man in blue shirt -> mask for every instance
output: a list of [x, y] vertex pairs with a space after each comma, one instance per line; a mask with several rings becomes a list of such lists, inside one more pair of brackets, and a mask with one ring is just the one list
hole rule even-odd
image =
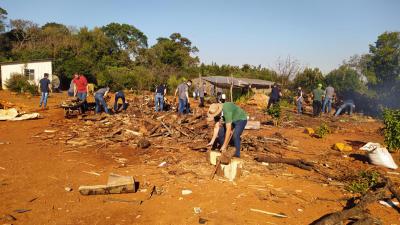
[[46, 108], [47, 110], [47, 102], [49, 91], [52, 92], [51, 85], [51, 83], [49, 79], [48, 80], [49, 75], [48, 73], [44, 73], [44, 78], [42, 78], [39, 82], [38, 92], [41, 93], [41, 97], [39, 107], [40, 108], [42, 107], [42, 103], [45, 110]]
[[278, 83], [274, 83], [273, 87], [271, 91], [270, 97], [268, 103], [267, 108], [268, 110], [271, 106], [272, 105], [278, 103], [280, 100], [280, 96], [281, 98], [282, 94], [277, 84]]
[[164, 97], [166, 93], [166, 86], [165, 84], [161, 84], [157, 86], [155, 93], [155, 110], [156, 112], [165, 110], [164, 109]]
[[95, 98], [96, 107], [95, 109], [95, 113], [99, 113], [102, 105], [103, 108], [105, 113], [110, 114], [109, 109], [108, 111], [108, 106], [104, 98], [106, 97], [109, 91], [109, 87], [103, 87], [105, 88], [101, 88], [95, 92], [94, 96]]

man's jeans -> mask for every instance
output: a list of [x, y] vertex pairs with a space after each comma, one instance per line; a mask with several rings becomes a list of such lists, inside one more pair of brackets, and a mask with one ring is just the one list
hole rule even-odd
[[326, 107], [328, 104], [328, 113], [329, 113], [331, 112], [332, 98], [327, 97], [327, 98], [324, 99], [323, 107], [322, 108], [322, 112], [325, 113], [326, 113]]
[[179, 114], [185, 114], [189, 113], [188, 103], [187, 99], [180, 99], [179, 97], [179, 101], [178, 110]]
[[41, 95], [40, 103], [39, 107], [43, 106], [42, 105], [43, 102], [44, 106], [45, 107], [47, 106], [48, 92], [42, 92]]
[[302, 100], [301, 99], [297, 101], [297, 113], [300, 114], [302, 113]]
[[117, 112], [118, 110], [118, 100], [121, 99], [122, 99], [123, 104], [122, 105], [123, 110], [126, 110], [127, 108], [127, 104], [125, 100], [125, 97], [123, 92], [117, 92], [115, 95], [114, 108], [114, 112]]
[[96, 105], [95, 112], [98, 113], [100, 112], [100, 108], [101, 106], [99, 105], [102, 105], [104, 109], [104, 112], [108, 114], [109, 114], [109, 112], [108, 107], [106, 103], [103, 95], [101, 94], [96, 94], [95, 97], [95, 101]]
[[200, 102], [199, 107], [204, 107], [204, 97], [200, 97]]
[[[235, 147], [236, 151], [235, 150], [235, 155], [236, 157], [240, 157], [241, 142], [240, 137], [243, 132], [245, 127], [247, 123], [247, 120], [240, 120], [238, 121], [232, 122], [232, 126], [233, 132], [232, 139], [231, 139], [229, 144], [232, 145], [232, 143]], [[225, 124], [224, 126], [221, 126], [218, 133], [217, 143], [221, 146], [223, 145], [225, 138], [226, 128]]]
[[164, 97], [161, 93], [157, 93], [155, 97], [155, 111], [157, 112], [160, 111], [158, 110], [163, 111], [164, 101]]
[[82, 108], [82, 113], [84, 113], [87, 109], [88, 108], [86, 99], [87, 97], [87, 93], [85, 92], [77, 92], [77, 96], [79, 100], [84, 101], [84, 103], [82, 105], [81, 110]]
[[336, 112], [335, 115], [336, 116], [340, 115], [340, 114], [342, 111], [343, 110], [347, 108], [348, 108], [348, 114], [351, 115], [352, 115], [353, 110], [355, 109], [355, 105], [352, 103], [344, 103], [346, 104], [342, 104]]
[[314, 100], [313, 103], [313, 116], [315, 117], [320, 115], [321, 111], [321, 105], [322, 105], [321, 101]]

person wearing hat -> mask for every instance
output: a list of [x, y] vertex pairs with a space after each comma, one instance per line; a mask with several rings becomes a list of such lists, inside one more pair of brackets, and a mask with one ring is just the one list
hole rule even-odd
[[210, 121], [214, 120], [215, 122], [213, 136], [208, 146], [217, 147], [217, 144], [220, 148], [221, 152], [225, 152], [229, 143], [233, 144], [236, 150], [234, 156], [236, 157], [240, 157], [241, 140], [240, 137], [243, 132], [245, 127], [247, 123], [247, 115], [244, 110], [239, 107], [230, 101], [225, 103], [215, 103], [210, 106], [208, 112], [208, 120]]
[[324, 91], [322, 89], [322, 85], [323, 84], [319, 83], [317, 88], [313, 90], [312, 94], [313, 100], [313, 116], [315, 117], [320, 115], [322, 107], [322, 100], [324, 93]]

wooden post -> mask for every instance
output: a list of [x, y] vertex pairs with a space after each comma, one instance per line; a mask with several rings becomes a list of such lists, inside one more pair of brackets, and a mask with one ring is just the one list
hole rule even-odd
[[230, 94], [230, 101], [233, 102], [233, 74], [231, 74], [231, 79]]

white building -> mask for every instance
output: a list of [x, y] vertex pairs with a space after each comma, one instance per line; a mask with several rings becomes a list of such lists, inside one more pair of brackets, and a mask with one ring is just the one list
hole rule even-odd
[[26, 76], [29, 80], [31, 82], [38, 85], [39, 81], [44, 77], [44, 73], [49, 73], [49, 79], [52, 80], [52, 60], [34, 60], [36, 61], [22, 62], [9, 62], [0, 64], [1, 68], [1, 83], [3, 89], [7, 89], [5, 86], [6, 81], [14, 75], [18, 75], [17, 74]]

